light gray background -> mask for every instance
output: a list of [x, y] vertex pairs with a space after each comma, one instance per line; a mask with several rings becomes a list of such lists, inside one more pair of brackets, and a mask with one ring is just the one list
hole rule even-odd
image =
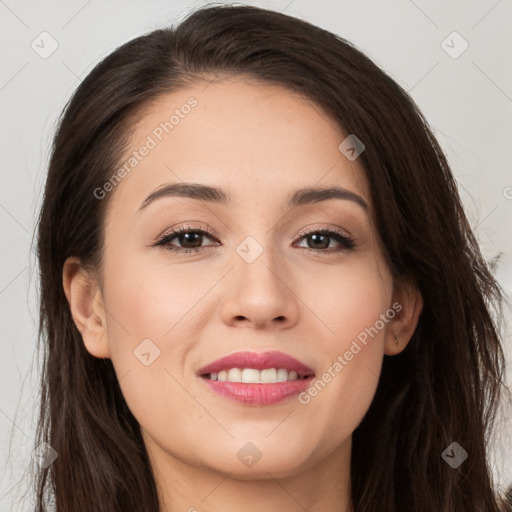
[[[51, 140], [58, 116], [72, 92], [97, 62], [121, 44], [145, 32], [177, 22], [192, 8], [206, 3], [201, 1], [113, 1], [85, 0], [39, 2], [0, 0], [0, 99], [1, 117], [0, 126], [1, 156], [0, 221], [2, 245], [0, 271], [0, 316], [1, 320], [0, 371], [0, 461], [3, 469], [0, 485], [0, 511], [31, 510], [31, 497], [20, 503], [20, 497], [27, 489], [27, 478], [23, 476], [31, 455], [38, 398], [38, 371], [35, 354], [38, 315], [37, 294], [37, 268], [31, 244], [37, 212], [40, 206]], [[411, 94], [427, 117], [450, 161], [469, 215], [481, 243], [484, 256], [495, 263], [496, 274], [505, 291], [512, 297], [512, 152], [512, 75], [510, 66], [512, 41], [512, 0], [447, 1], [405, 0], [380, 1], [276, 0], [245, 3], [273, 9], [302, 18], [338, 34], [356, 44]], [[501, 488], [512, 482], [511, 423], [502, 427], [491, 454], [493, 469]], [[47, 31], [58, 44], [57, 50], [44, 60], [30, 45], [42, 44], [40, 33]], [[465, 43], [452, 31], [457, 31], [470, 46], [457, 59], [450, 56], [459, 53]], [[509, 362], [512, 343], [509, 332], [506, 339]], [[511, 316], [507, 309], [506, 317], [509, 323]]]

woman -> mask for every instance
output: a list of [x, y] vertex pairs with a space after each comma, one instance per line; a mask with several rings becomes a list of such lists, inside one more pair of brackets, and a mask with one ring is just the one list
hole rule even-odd
[[38, 444], [46, 449], [36, 483], [39, 512], [46, 492], [55, 494], [56, 511], [277, 511], [504, 511], [493, 485], [485, 448], [503, 386], [504, 361], [497, 323], [502, 292], [487, 268], [463, 210], [454, 179], [441, 148], [414, 102], [392, 79], [347, 41], [298, 19], [260, 8], [224, 6], [195, 11], [176, 28], [155, 31], [125, 44], [99, 63], [80, 85], [65, 110], [55, 139], [38, 230], [38, 252], [41, 276], [41, 337], [46, 345]]

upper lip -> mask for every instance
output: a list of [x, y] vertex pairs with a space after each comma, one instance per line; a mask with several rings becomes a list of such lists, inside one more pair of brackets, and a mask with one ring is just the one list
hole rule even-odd
[[263, 353], [259, 353], [251, 351], [241, 351], [226, 356], [214, 361], [198, 370], [198, 375], [204, 375], [234, 368], [251, 368], [259, 370], [274, 368], [278, 369], [282, 368], [291, 371], [295, 371], [300, 376], [310, 376], [314, 375], [314, 371], [309, 367], [300, 361], [288, 355], [278, 351], [268, 351]]

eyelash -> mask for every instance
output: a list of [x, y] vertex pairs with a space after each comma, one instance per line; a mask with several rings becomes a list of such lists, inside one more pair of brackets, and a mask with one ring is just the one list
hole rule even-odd
[[[164, 234], [153, 246], [162, 246], [168, 251], [180, 253], [196, 253], [201, 250], [215, 247], [213, 246], [208, 246], [193, 248], [188, 248], [174, 247], [169, 244], [171, 240], [184, 233], [195, 233], [205, 235], [210, 238], [215, 239], [214, 234], [207, 230], [199, 228], [194, 228], [190, 226], [182, 226], [169, 233]], [[355, 249], [358, 245], [354, 239], [344, 234], [341, 230], [331, 229], [318, 229], [304, 233], [300, 233], [299, 240], [311, 235], [318, 234], [333, 238], [343, 246], [341, 248], [319, 249], [315, 249], [304, 247], [300, 247], [315, 252], [321, 252], [329, 254], [336, 253], [343, 251], [349, 251]]]

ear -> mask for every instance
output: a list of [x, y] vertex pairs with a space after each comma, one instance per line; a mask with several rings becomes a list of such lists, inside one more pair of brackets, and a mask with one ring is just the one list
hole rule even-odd
[[92, 276], [86, 271], [78, 258], [68, 257], [63, 266], [63, 287], [75, 325], [81, 334], [85, 347], [90, 354], [98, 358], [110, 358], [110, 348], [108, 343], [106, 317], [102, 294], [96, 278]]
[[385, 354], [390, 356], [398, 354], [404, 350], [409, 342], [416, 328], [423, 306], [423, 298], [414, 280], [407, 278], [403, 278], [397, 282], [393, 296], [393, 304], [392, 308], [395, 312], [395, 316], [390, 322], [385, 341]]

